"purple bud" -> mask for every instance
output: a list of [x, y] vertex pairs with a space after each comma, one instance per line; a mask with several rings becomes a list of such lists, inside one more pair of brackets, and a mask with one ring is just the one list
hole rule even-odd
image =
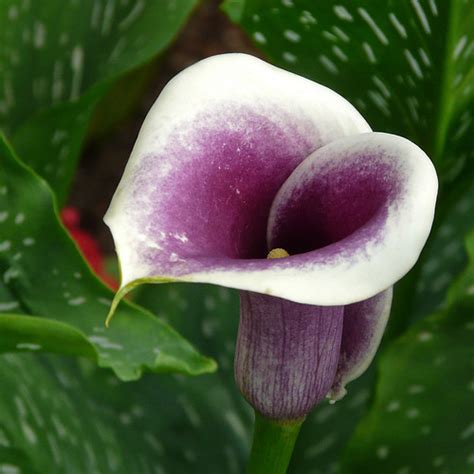
[[334, 380], [338, 364], [341, 344], [344, 306], [323, 307], [296, 303], [276, 297], [242, 291], [240, 323], [237, 341], [235, 365], [235, 378], [240, 391], [252, 406], [265, 417], [277, 420], [292, 420], [304, 417], [330, 390]]

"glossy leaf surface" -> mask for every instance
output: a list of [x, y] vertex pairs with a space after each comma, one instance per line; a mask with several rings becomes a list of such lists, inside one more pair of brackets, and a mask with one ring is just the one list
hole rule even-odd
[[0, 128], [13, 142], [22, 159], [50, 183], [61, 201], [66, 195], [74, 170], [89, 118], [97, 102], [113, 81], [125, 72], [149, 60], [169, 44], [197, 2], [193, 0], [134, 1], [104, 0], [67, 1], [49, 0], [40, 2], [9, 0], [0, 2], [0, 72], [2, 80], [0, 91]]

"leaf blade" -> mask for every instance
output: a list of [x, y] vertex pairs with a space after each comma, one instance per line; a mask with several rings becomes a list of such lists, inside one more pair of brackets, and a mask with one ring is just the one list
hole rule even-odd
[[[66, 7], [60, 0], [48, 0], [40, 5], [35, 2], [14, 3], [5, 1], [0, 4], [0, 24], [4, 25], [0, 32], [3, 53], [0, 57], [0, 67], [4, 84], [0, 92], [0, 129], [6, 133], [27, 163], [49, 182], [62, 202], [66, 196], [90, 116], [97, 102], [113, 81], [126, 72], [148, 61], [169, 44], [197, 4], [197, 0], [182, 0], [177, 4], [172, 0], [157, 2], [142, 0], [136, 2], [100, 1], [69, 2]], [[66, 105], [65, 120], [60, 119]]]

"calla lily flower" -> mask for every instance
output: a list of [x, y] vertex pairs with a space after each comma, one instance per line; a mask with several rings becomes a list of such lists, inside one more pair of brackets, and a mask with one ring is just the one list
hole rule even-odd
[[248, 401], [265, 416], [277, 420], [301, 418], [327, 394], [335, 400], [343, 396], [345, 385], [366, 370], [379, 344], [390, 310], [393, 284], [403, 277], [417, 261], [432, 226], [438, 181], [430, 160], [421, 149], [406, 139], [389, 134], [372, 132], [366, 121], [350, 103], [330, 89], [244, 54], [226, 54], [205, 59], [182, 72], [166, 86], [147, 116], [105, 220], [112, 232], [121, 266], [122, 282], [114, 303], [138, 283], [176, 281], [210, 283], [242, 290], [240, 323], [235, 368], [237, 384]]

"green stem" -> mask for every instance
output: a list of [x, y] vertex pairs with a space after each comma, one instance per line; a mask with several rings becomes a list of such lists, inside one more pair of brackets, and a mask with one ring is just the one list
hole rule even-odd
[[453, 59], [453, 54], [459, 18], [460, 18], [459, 11], [460, 0], [452, 0], [448, 5], [449, 13], [442, 66], [442, 72], [439, 84], [439, 107], [437, 113], [437, 121], [434, 133], [434, 142], [433, 159], [435, 163], [439, 165], [443, 156], [445, 147], [449, 124], [451, 119], [453, 103], [453, 92], [452, 88], [453, 76], [455, 72], [455, 65]]
[[252, 447], [246, 474], [285, 474], [292, 455], [294, 446], [304, 419], [282, 422], [270, 420], [255, 412], [255, 422]]

